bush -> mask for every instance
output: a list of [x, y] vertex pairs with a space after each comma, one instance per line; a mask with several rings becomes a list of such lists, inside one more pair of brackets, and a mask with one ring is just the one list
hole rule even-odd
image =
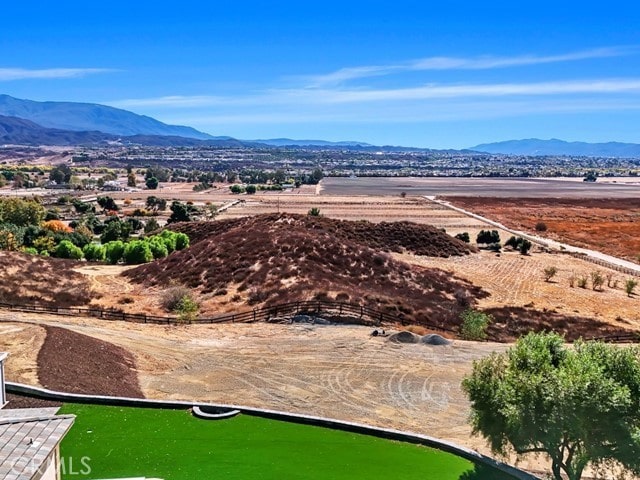
[[159, 235], [165, 244], [168, 250], [168, 253], [171, 253], [176, 250], [177, 238], [176, 233], [172, 231], [168, 230], [163, 230]]
[[315, 207], [314, 207], [310, 209], [308, 213], [309, 216], [319, 216], [321, 215], [320, 210], [319, 208]]
[[519, 247], [518, 248], [519, 252], [523, 255], [527, 255], [531, 248], [532, 248], [532, 244], [529, 240], [525, 239], [520, 239]]
[[604, 277], [600, 271], [592, 271], [591, 274], [592, 288], [594, 291], [597, 290], [601, 290], [602, 287], [605, 281]]
[[634, 279], [628, 279], [625, 283], [625, 291], [630, 298], [639, 282]]
[[470, 243], [470, 237], [467, 231], [462, 233], [459, 233], [455, 235], [455, 238], [460, 240], [466, 243]]
[[186, 234], [182, 233], [176, 233], [175, 236], [176, 242], [175, 249], [178, 250], [182, 250], [189, 247], [190, 246], [190, 242], [189, 238]]
[[497, 230], [487, 231], [489, 230], [481, 230], [478, 234], [476, 238], [476, 244], [491, 244], [500, 243], [500, 238], [499, 234]]
[[122, 259], [124, 252], [125, 247], [123, 242], [119, 240], [115, 240], [107, 243], [104, 247], [105, 247], [105, 257], [108, 263], [115, 265]]
[[166, 311], [171, 312], [175, 311], [179, 303], [183, 297], [191, 295], [191, 290], [184, 286], [174, 286], [164, 291], [161, 296], [161, 302], [162, 306]]
[[558, 271], [557, 267], [553, 266], [549, 266], [543, 270], [545, 281], [548, 282], [556, 275]]
[[64, 240], [59, 243], [54, 252], [56, 257], [60, 258], [71, 259], [79, 260], [83, 258], [83, 253], [81, 249], [68, 240]]
[[245, 190], [247, 194], [255, 194], [256, 192], [256, 186], [252, 184], [249, 185], [248, 184]]
[[149, 237], [148, 242], [154, 259], [164, 258], [164, 257], [168, 256], [169, 252], [167, 247], [162, 238], [158, 236], [154, 236], [150, 238]]
[[466, 340], [473, 340], [478, 341], [486, 339], [487, 336], [486, 331], [492, 319], [491, 315], [486, 314], [472, 309], [466, 309], [461, 315], [462, 324], [460, 330], [461, 337]]
[[33, 247], [28, 247], [23, 249], [23, 252], [27, 254], [33, 255], [37, 255], [39, 253], [37, 249]]
[[178, 314], [179, 320], [183, 322], [192, 322], [197, 316], [199, 310], [199, 306], [197, 302], [192, 298], [190, 294], [187, 294], [182, 296], [177, 305], [174, 312]]
[[160, 226], [156, 219], [152, 218], [145, 223], [144, 229], [144, 233], [149, 233], [159, 229], [161, 227]]
[[585, 288], [587, 287], [588, 279], [584, 276], [582, 276], [577, 279], [577, 286], [580, 288]]
[[541, 222], [537, 222], [535, 226], [535, 230], [539, 232], [543, 232], [547, 231], [547, 226], [544, 222], [540, 221]]
[[84, 256], [88, 261], [92, 261], [101, 262], [105, 260], [106, 256], [106, 250], [104, 246], [95, 243], [91, 243], [86, 245], [83, 249]]
[[143, 240], [134, 240], [125, 245], [123, 257], [126, 264], [133, 265], [147, 263], [153, 260], [153, 255], [149, 243]]

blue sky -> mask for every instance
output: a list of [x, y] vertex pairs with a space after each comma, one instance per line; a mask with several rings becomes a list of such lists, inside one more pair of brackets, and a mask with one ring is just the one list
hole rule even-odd
[[633, 2], [495, 2], [388, 2], [210, 2], [86, 2], [13, 2], [4, 6], [0, 23], [0, 92], [21, 98], [103, 103], [150, 115], [168, 123], [187, 124], [209, 133], [247, 139], [283, 137], [365, 141], [372, 143], [458, 149], [484, 142], [531, 137], [589, 141], [640, 141], [640, 7]]

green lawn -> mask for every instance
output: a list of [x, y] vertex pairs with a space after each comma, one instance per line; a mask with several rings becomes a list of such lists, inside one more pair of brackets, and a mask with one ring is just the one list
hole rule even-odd
[[[241, 415], [228, 420], [212, 421], [196, 419], [188, 411], [111, 407], [67, 404], [60, 411], [77, 415], [75, 424], [62, 443], [61, 454], [66, 470], [65, 479], [135, 477], [155, 477], [167, 480], [228, 479], [367, 479], [474, 480], [507, 478], [494, 471], [479, 472], [470, 461], [434, 449], [324, 428], [308, 426]], [[88, 475], [81, 475], [83, 457], [92, 470]]]

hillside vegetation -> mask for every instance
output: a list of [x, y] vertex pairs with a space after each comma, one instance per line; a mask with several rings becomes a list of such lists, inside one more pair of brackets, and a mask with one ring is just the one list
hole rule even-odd
[[172, 225], [172, 229], [185, 233], [192, 239], [191, 247], [168, 257], [122, 273], [136, 282], [161, 287], [179, 283], [198, 290], [202, 295], [224, 295], [228, 292], [237, 292], [237, 302], [257, 306], [313, 299], [334, 299], [357, 303], [384, 310], [408, 321], [420, 323], [435, 323], [449, 326], [459, 322], [458, 318], [465, 305], [486, 294], [481, 289], [440, 270], [414, 266], [395, 260], [385, 252], [405, 250], [415, 254], [435, 256], [465, 255], [471, 252], [471, 247], [432, 227], [405, 222], [376, 224], [365, 222], [352, 222], [289, 214], [272, 214], [226, 221]]

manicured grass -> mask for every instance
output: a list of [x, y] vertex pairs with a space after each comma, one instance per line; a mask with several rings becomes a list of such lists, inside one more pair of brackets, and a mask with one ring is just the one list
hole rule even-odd
[[[62, 443], [61, 454], [66, 470], [65, 479], [134, 477], [139, 476], [160, 478], [166, 480], [223, 479], [366, 479], [467, 480], [507, 478], [494, 471], [479, 473], [470, 461], [434, 449], [324, 428], [301, 425], [241, 415], [232, 419], [216, 421], [198, 420], [187, 411], [129, 408], [67, 404], [59, 412], [77, 415], [75, 424]], [[92, 472], [82, 475], [82, 457]]]

